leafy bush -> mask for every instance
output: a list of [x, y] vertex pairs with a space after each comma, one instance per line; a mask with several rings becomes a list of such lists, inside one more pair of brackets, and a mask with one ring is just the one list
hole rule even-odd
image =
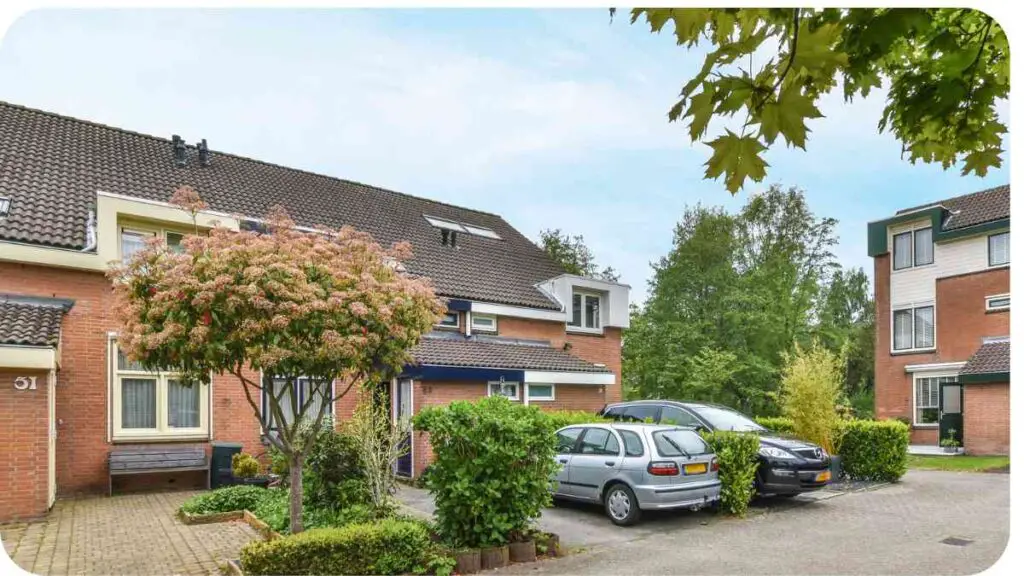
[[235, 477], [242, 478], [251, 478], [257, 476], [260, 470], [260, 465], [258, 460], [250, 454], [241, 452], [232, 455], [232, 472]]
[[525, 406], [495, 395], [475, 402], [457, 401], [445, 407], [426, 408], [415, 417], [414, 424], [417, 429], [429, 432], [435, 460], [428, 482], [428, 488], [435, 498], [438, 530], [443, 538], [452, 545], [477, 547], [506, 544], [513, 533], [524, 531], [550, 501], [549, 485], [556, 470], [554, 456], [556, 452], [555, 421], [535, 407]]
[[613, 421], [598, 415], [592, 412], [583, 410], [559, 410], [555, 411], [543, 412], [552, 422], [555, 430], [571, 425], [608, 422]]
[[284, 489], [269, 489], [267, 495], [256, 505], [255, 509], [250, 510], [254, 515], [269, 526], [271, 530], [283, 534], [288, 532], [290, 523], [289, 510], [289, 491]]
[[909, 428], [905, 423], [895, 420], [878, 421], [864, 420], [845, 421], [839, 426], [837, 435], [840, 439], [838, 453], [841, 457], [843, 468], [846, 474], [855, 479], [895, 482], [907, 471], [907, 451], [909, 443]]
[[850, 402], [856, 418], [869, 419], [874, 419], [874, 389], [865, 387], [858, 390], [850, 395]]
[[719, 465], [719, 478], [722, 482], [720, 507], [727, 512], [736, 515], [743, 515], [754, 495], [754, 482], [759, 463], [758, 456], [760, 441], [756, 434], [725, 431], [717, 431], [701, 435], [715, 452]]
[[356, 439], [347, 434], [337, 432], [333, 428], [333, 424], [329, 421], [323, 425], [306, 460], [303, 477], [304, 499], [304, 507], [339, 509], [354, 504], [367, 502], [368, 494], [356, 481], [362, 479], [362, 471]]
[[793, 421], [793, 431], [797, 436], [823, 447], [830, 453], [834, 452], [833, 431], [840, 419], [835, 410], [841, 396], [842, 368], [839, 356], [815, 342], [810, 348], [796, 347], [795, 351], [787, 356], [782, 379], [781, 400], [784, 415]]
[[369, 501], [380, 514], [396, 509], [396, 501], [392, 494], [396, 486], [395, 466], [400, 458], [409, 453], [410, 448], [408, 440], [412, 424], [405, 418], [393, 422], [386, 403], [376, 401], [368, 397], [361, 397], [351, 418], [346, 424], [345, 430], [353, 441], [354, 451], [358, 458], [361, 474], [362, 485]]
[[[304, 528], [331, 527], [340, 527], [350, 524], [368, 522], [378, 517], [371, 507], [364, 503], [360, 503], [334, 508], [328, 508], [306, 505], [303, 510]], [[255, 508], [250, 510], [254, 515], [269, 526], [272, 530], [281, 534], [286, 534], [290, 532], [289, 503], [289, 494], [287, 490], [277, 489], [270, 489], [265, 497]]]
[[422, 570], [428, 560], [427, 553], [430, 548], [429, 534], [421, 524], [399, 520], [390, 519], [374, 523], [354, 524], [340, 528], [319, 528], [271, 541], [250, 543], [241, 550], [241, 566], [247, 574], [399, 574]]
[[252, 512], [275, 491], [260, 487], [244, 485], [237, 485], [217, 489], [194, 496], [185, 502], [181, 507], [182, 511], [191, 514], [206, 514], [245, 510]]
[[753, 419], [760, 425], [774, 432], [785, 434], [794, 434], [794, 423], [790, 418], [784, 417], [757, 417]]

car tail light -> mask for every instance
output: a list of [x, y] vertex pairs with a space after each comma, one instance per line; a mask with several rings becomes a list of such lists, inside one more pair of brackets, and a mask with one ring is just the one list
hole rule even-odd
[[673, 476], [679, 474], [679, 468], [675, 462], [651, 462], [647, 468], [648, 473], [655, 476]]
[[714, 472], [718, 472], [719, 470], [719, 464], [717, 458], [718, 457], [714, 457], [711, 462], [711, 471]]

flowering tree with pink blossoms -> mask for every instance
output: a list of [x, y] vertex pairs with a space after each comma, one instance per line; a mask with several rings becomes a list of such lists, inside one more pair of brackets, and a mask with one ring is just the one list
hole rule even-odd
[[[293, 534], [302, 531], [302, 471], [305, 456], [316, 436], [301, 431], [319, 428], [333, 403], [358, 385], [376, 383], [393, 377], [409, 359], [409, 351], [440, 317], [444, 309], [428, 280], [403, 273], [400, 262], [411, 256], [410, 245], [401, 242], [387, 251], [368, 235], [349, 228], [305, 232], [297, 230], [283, 209], [275, 208], [267, 220], [268, 232], [235, 231], [220, 227], [184, 238], [179, 252], [156, 240], [111, 272], [120, 323], [119, 345], [126, 355], [151, 370], [174, 370], [189, 386], [208, 381], [212, 373], [235, 375], [267, 440], [288, 458], [290, 469], [290, 521]], [[194, 216], [206, 206], [192, 188], [184, 187], [177, 190], [171, 201]], [[300, 378], [308, 379], [312, 392], [286, 416], [281, 405], [290, 405]], [[284, 382], [283, 388], [264, 387], [259, 372]], [[261, 415], [260, 398], [264, 395], [275, 429]]]

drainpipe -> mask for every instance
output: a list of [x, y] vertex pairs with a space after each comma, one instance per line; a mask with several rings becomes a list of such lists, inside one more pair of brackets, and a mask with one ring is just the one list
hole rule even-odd
[[97, 240], [96, 227], [96, 215], [94, 210], [90, 209], [88, 213], [86, 228], [86, 236], [87, 238], [85, 247], [80, 251], [85, 252], [90, 252], [96, 249]]

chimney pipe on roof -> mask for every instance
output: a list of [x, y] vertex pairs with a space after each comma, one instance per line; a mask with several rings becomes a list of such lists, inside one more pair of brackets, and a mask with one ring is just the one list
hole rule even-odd
[[197, 144], [197, 148], [199, 157], [200, 165], [203, 167], [207, 167], [211, 165], [210, 153], [208, 148], [206, 139], [204, 137], [201, 142]]
[[178, 167], [184, 167], [187, 162], [187, 150], [183, 139], [178, 135], [172, 135], [172, 142], [174, 150], [174, 158], [175, 162]]
[[441, 239], [442, 245], [447, 246], [449, 237], [450, 231], [446, 229], [441, 229]]

